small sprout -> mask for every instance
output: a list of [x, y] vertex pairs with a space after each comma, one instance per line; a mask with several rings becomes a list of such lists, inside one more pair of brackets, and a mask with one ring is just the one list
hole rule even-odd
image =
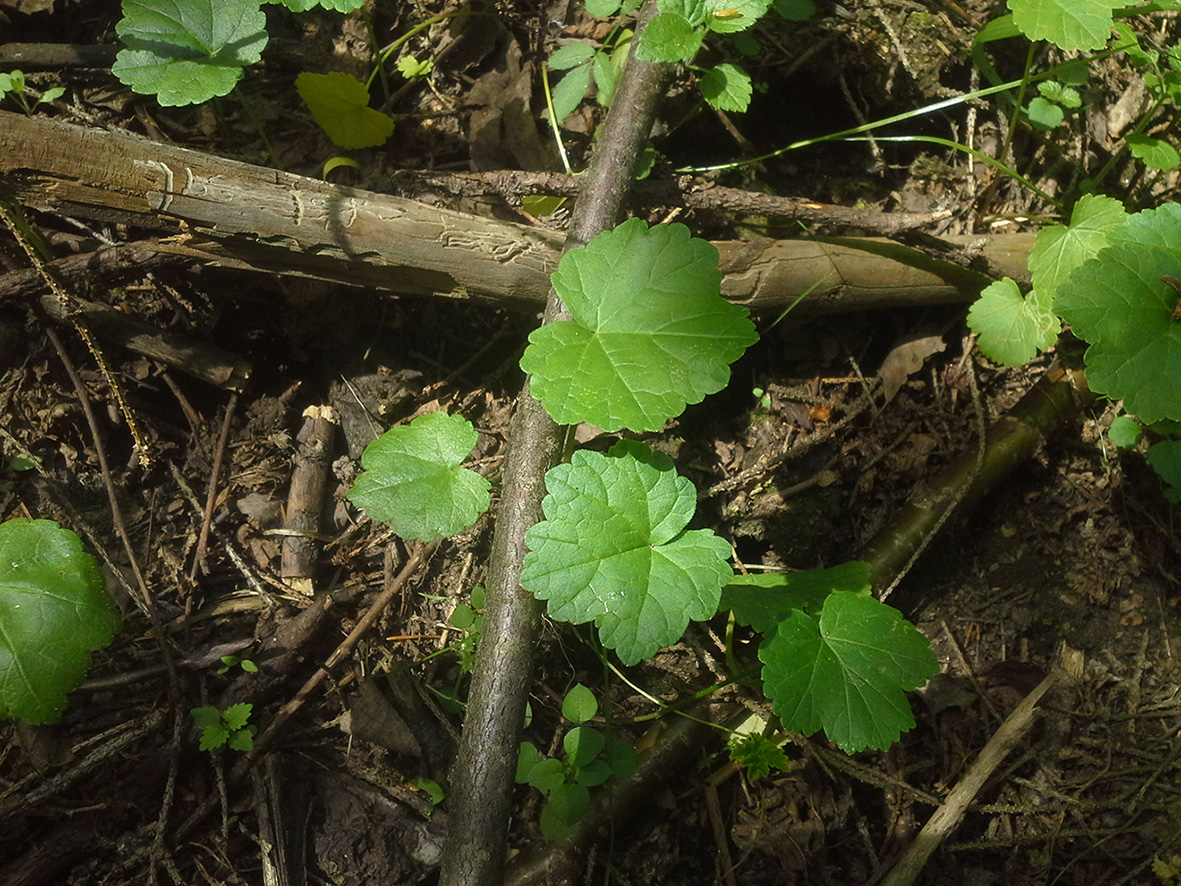
[[253, 708], [251, 703], [239, 703], [230, 706], [223, 712], [212, 706], [193, 708], [191, 712], [195, 725], [202, 730], [199, 749], [211, 751], [226, 746], [239, 751], [251, 751], [253, 747], [254, 727], [247, 724]]

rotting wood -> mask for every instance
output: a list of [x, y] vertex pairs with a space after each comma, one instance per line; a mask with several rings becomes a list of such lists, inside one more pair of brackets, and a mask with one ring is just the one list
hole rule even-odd
[[[0, 196], [37, 209], [128, 224], [174, 235], [156, 247], [222, 266], [309, 277], [403, 294], [467, 298], [510, 308], [538, 310], [544, 303], [563, 240], [562, 233], [462, 213], [393, 196], [342, 186], [159, 143], [125, 133], [84, 128], [45, 118], [0, 112]], [[990, 278], [883, 238], [845, 239], [718, 241], [725, 297], [753, 308], [780, 309], [807, 292], [798, 310], [825, 312], [966, 301], [974, 297]], [[1032, 234], [945, 238], [980, 257], [996, 272], [1024, 281]]]

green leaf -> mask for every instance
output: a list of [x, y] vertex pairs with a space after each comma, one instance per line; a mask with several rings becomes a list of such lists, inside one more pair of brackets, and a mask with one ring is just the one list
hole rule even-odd
[[249, 729], [244, 728], [229, 733], [227, 744], [233, 750], [244, 752], [248, 752], [253, 750], [253, 732]]
[[1112, 422], [1108, 430], [1108, 437], [1115, 446], [1122, 449], [1134, 447], [1141, 437], [1141, 429], [1139, 424], [1132, 416], [1122, 415], [1116, 417]]
[[89, 652], [109, 643], [120, 624], [120, 617], [105, 591], [105, 583], [94, 558], [84, 551], [78, 536], [48, 520], [11, 519], [0, 524], [0, 718], [17, 717], [34, 724], [56, 723], [67, 705], [67, 694], [81, 683], [90, 664]]
[[360, 8], [365, 0], [267, 0], [267, 2], [279, 2], [294, 12], [304, 12], [318, 6], [327, 10], [347, 13]]
[[758, 339], [746, 309], [721, 299], [717, 249], [706, 241], [692, 238], [684, 225], [660, 225], [649, 229], [642, 220], [632, 219], [564, 255], [551, 279], [574, 319], [545, 325], [532, 332], [520, 366], [533, 375], [532, 390], [555, 420], [566, 425], [586, 421], [604, 429], [660, 430], [667, 419], [725, 386], [730, 376], [729, 365]]
[[247, 725], [252, 709], [252, 704], [248, 703], [237, 703], [229, 707], [223, 712], [222, 719], [227, 728], [231, 730], [241, 730]]
[[561, 122], [567, 118], [578, 106], [582, 101], [589, 87], [591, 69], [589, 65], [582, 65], [571, 70], [557, 83], [552, 92], [552, 101], [555, 121]]
[[778, 14], [788, 21], [804, 21], [816, 14], [816, 7], [813, 0], [774, 0], [772, 6]]
[[1125, 140], [1133, 156], [1142, 161], [1148, 168], [1166, 172], [1176, 170], [1181, 163], [1181, 157], [1176, 148], [1163, 139], [1133, 133], [1126, 136]]
[[126, 47], [118, 53], [112, 72], [136, 93], [156, 95], [160, 105], [171, 106], [198, 103], [230, 92], [241, 76], [245, 66], [257, 62], [268, 40], [264, 13], [259, 9], [259, 0], [122, 0], [123, 17], [115, 28]]
[[1060, 106], [1049, 101], [1043, 97], [1039, 96], [1032, 99], [1026, 109], [1031, 123], [1039, 130], [1046, 131], [1053, 129], [1060, 125], [1064, 119], [1064, 111]]
[[773, 767], [787, 772], [791, 767], [791, 762], [781, 747], [759, 733], [747, 733], [733, 738], [729, 744], [730, 757], [735, 763], [746, 768], [748, 778], [753, 781], [765, 777]]
[[548, 65], [551, 70], [567, 70], [578, 66], [591, 59], [595, 52], [594, 48], [588, 43], [584, 41], [579, 41], [564, 45], [551, 54], [548, 60]]
[[398, 60], [396, 65], [397, 69], [402, 76], [407, 79], [411, 79], [428, 75], [434, 68], [433, 60], [427, 59], [420, 61], [413, 56], [404, 56]]
[[423, 777], [418, 777], [411, 780], [411, 784], [416, 788], [425, 792], [433, 806], [439, 805], [445, 799], [445, 794], [441, 785], [437, 782], [431, 779]]
[[969, 327], [979, 335], [978, 343], [982, 353], [996, 362], [1008, 365], [1022, 365], [1033, 359], [1039, 351], [1054, 346], [1061, 324], [1052, 310], [1045, 306], [1035, 291], [1024, 297], [1015, 282], [1007, 277], [988, 285], [971, 307], [967, 319]]
[[823, 728], [828, 738], [848, 753], [870, 748], [885, 750], [915, 723], [905, 692], [914, 689], [938, 672], [939, 666], [927, 640], [895, 610], [868, 596], [836, 591], [827, 598], [818, 619], [798, 610], [792, 613], [760, 647], [765, 690], [785, 728], [809, 734]]
[[215, 707], [209, 706], [193, 708], [190, 712], [195, 724], [199, 728], [204, 729], [210, 726], [222, 724], [222, 716], [220, 711]]
[[626, 664], [633, 664], [680, 638], [690, 620], [706, 619], [716, 613], [721, 587], [732, 572], [726, 562], [730, 547], [708, 530], [684, 531], [695, 510], [696, 495], [690, 481], [677, 475], [669, 458], [634, 441], [617, 442], [606, 455], [584, 450], [575, 452], [570, 463], [553, 468], [546, 474], [545, 520], [532, 527], [525, 536], [529, 551], [525, 558], [520, 585], [548, 603], [550, 617], [578, 624], [595, 620], [603, 645], [615, 649]]
[[592, 787], [600, 785], [607, 781], [612, 775], [611, 767], [606, 761], [600, 758], [596, 758], [584, 765], [579, 767], [575, 774], [575, 782], [586, 787]]
[[635, 54], [639, 59], [649, 61], [673, 63], [690, 60], [700, 47], [703, 37], [703, 32], [693, 27], [685, 17], [676, 13], [662, 12], [652, 19], [640, 37], [640, 42]]
[[606, 18], [615, 14], [620, 8], [620, 0], [586, 0], [585, 7], [587, 13], [592, 16], [598, 18]]
[[606, 744], [606, 737], [595, 728], [587, 726], [578, 726], [567, 732], [563, 739], [563, 746], [570, 764], [576, 767], [585, 767], [600, 755]]
[[814, 615], [820, 612], [828, 595], [836, 590], [866, 595], [871, 590], [870, 565], [862, 561], [849, 561], [833, 567], [815, 569], [794, 573], [770, 573], [743, 575], [735, 575], [723, 589], [720, 608], [732, 610], [737, 621], [761, 633], [769, 634], [796, 609]]
[[609, 108], [612, 103], [617, 82], [617, 73], [614, 61], [615, 55], [599, 51], [594, 54], [592, 66], [597, 92], [596, 100], [604, 107]]
[[362, 456], [363, 473], [358, 477], [348, 496], [355, 506], [362, 508], [374, 519], [387, 522], [401, 538], [425, 541], [452, 535], [472, 525], [490, 504], [489, 482], [474, 471], [459, 467], [477, 443], [478, 433], [465, 418], [437, 412], [420, 416], [406, 426], [395, 427], [367, 446]]
[[745, 30], [755, 24], [766, 12], [771, 4], [771, 0], [706, 0], [705, 5], [706, 10], [705, 23], [708, 30], [718, 33], [733, 33]]
[[584, 786], [573, 784], [563, 784], [552, 791], [540, 817], [539, 822], [542, 834], [548, 840], [557, 840], [565, 837], [584, 816], [589, 806], [589, 793]]
[[700, 89], [704, 98], [711, 106], [720, 110], [739, 112], [744, 111], [749, 107], [752, 91], [750, 76], [741, 68], [733, 64], [723, 63], [705, 72], [700, 82]]
[[1181, 441], [1163, 441], [1151, 445], [1145, 455], [1149, 463], [1160, 477], [1170, 488], [1173, 494], [1169, 496], [1172, 501], [1176, 502], [1177, 498], [1176, 492], [1181, 491]]
[[604, 758], [611, 770], [612, 776], [618, 779], [630, 778], [637, 771], [639, 764], [639, 756], [634, 746], [629, 742], [623, 739], [614, 739], [608, 743], [604, 753]]
[[369, 94], [365, 84], [348, 74], [341, 72], [332, 72], [325, 74], [303, 72], [296, 79], [296, 88], [316, 122], [336, 145], [345, 148], [375, 147], [384, 143], [393, 132], [394, 124], [390, 117], [368, 106]]
[[525, 784], [530, 783], [530, 773], [536, 765], [546, 758], [531, 741], [522, 741], [519, 750], [515, 781], [519, 784]]
[[[1181, 276], [1181, 254], [1176, 250], [1133, 242], [1117, 242], [1080, 268], [1060, 290], [1055, 305], [1076, 335], [1091, 344], [1085, 354], [1086, 376], [1092, 390], [1114, 399], [1123, 399], [1125, 409], [1150, 424], [1164, 418], [1181, 419], [1181, 331], [1181, 323], [1173, 318], [1180, 294], [1164, 278]], [[1165, 222], [1181, 208], [1168, 204], [1154, 211]]]
[[[1075, 109], [1081, 107], [1082, 100], [1077, 90], [1055, 80], [1050, 80], [1038, 83], [1038, 90], [1044, 98], [1066, 108]], [[1086, 71], [1085, 67], [1081, 70]]]
[[564, 784], [565, 780], [565, 770], [560, 761], [553, 758], [544, 757], [527, 770], [527, 783], [547, 794]]
[[1072, 211], [1069, 227], [1055, 225], [1039, 229], [1029, 260], [1033, 288], [1038, 294], [1042, 308], [1049, 310], [1059, 287], [1075, 269], [1098, 254], [1124, 226], [1128, 217], [1121, 203], [1113, 198], [1100, 195], [1087, 195], [1077, 201]]
[[1095, 50], [1105, 47], [1113, 24], [1112, 10], [1124, 5], [1123, 0], [1007, 0], [1015, 25], [1031, 40], [1046, 40], [1065, 50]]
[[565, 718], [576, 724], [582, 724], [592, 719], [598, 711], [598, 702], [591, 690], [580, 683], [570, 689], [563, 700], [562, 713]]
[[230, 733], [220, 721], [208, 725], [203, 728], [201, 738], [199, 742], [199, 749], [203, 751], [213, 750], [225, 746], [230, 737]]

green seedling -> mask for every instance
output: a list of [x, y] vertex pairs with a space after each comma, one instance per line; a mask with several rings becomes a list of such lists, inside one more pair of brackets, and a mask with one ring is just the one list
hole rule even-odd
[[233, 655], [225, 655], [221, 656], [221, 663], [216, 672], [219, 676], [227, 673], [235, 667], [240, 667], [242, 671], [249, 673], [258, 673], [258, 666], [251, 660], [247, 658], [243, 658]]
[[120, 625], [120, 616], [106, 593], [102, 574], [94, 558], [84, 551], [79, 537], [49, 520], [12, 519], [0, 524], [0, 717], [15, 717], [37, 725], [58, 722], [67, 704], [67, 694], [80, 685], [90, 664], [89, 652], [108, 645]]
[[516, 780], [518, 784], [528, 784], [540, 790], [547, 798], [539, 820], [542, 833], [547, 840], [558, 840], [570, 833], [586, 812], [590, 798], [589, 788], [601, 785], [611, 778], [627, 778], [635, 772], [639, 757], [631, 743], [621, 739], [609, 740], [603, 732], [586, 725], [597, 713], [598, 703], [591, 691], [581, 684], [576, 684], [565, 696], [562, 707], [563, 716], [574, 726], [563, 735], [563, 758], [545, 757], [532, 742], [522, 742], [519, 753]]
[[460, 603], [456, 605], [449, 619], [449, 623], [461, 632], [461, 639], [458, 645], [459, 649], [461, 674], [470, 673], [474, 666], [476, 650], [482, 634], [484, 617], [483, 612], [485, 592], [481, 586], [472, 587], [470, 604]]
[[64, 87], [56, 87], [45, 91], [37, 98], [30, 102], [30, 97], [25, 90], [26, 83], [24, 74], [18, 68], [6, 73], [0, 73], [0, 99], [7, 97], [16, 103], [27, 114], [31, 114], [41, 103], [50, 103], [61, 97], [65, 91]]
[[252, 750], [255, 728], [248, 723], [252, 710], [252, 703], [237, 703], [221, 711], [211, 706], [193, 708], [191, 712], [195, 725], [201, 730], [200, 749], [210, 751], [226, 746], [234, 750], [247, 752]]

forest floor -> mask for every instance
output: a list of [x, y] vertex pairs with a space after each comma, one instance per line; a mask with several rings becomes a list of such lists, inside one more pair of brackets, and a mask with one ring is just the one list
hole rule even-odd
[[[254, 375], [238, 396], [113, 346], [105, 356], [142, 428], [152, 465], [140, 462], [106, 377], [67, 326], [60, 336], [101, 422], [110, 465], [105, 478], [79, 398], [46, 328], [0, 291], [0, 517], [55, 518], [102, 552], [125, 622], [56, 726], [0, 725], [0, 881], [6, 884], [263, 883], [260, 841], [276, 834], [312, 884], [431, 883], [446, 849], [446, 803], [435, 809], [421, 778], [444, 784], [462, 719], [464, 634], [449, 619], [484, 576], [492, 517], [442, 544], [288, 723], [262, 766], [235, 782], [235, 751], [202, 752], [189, 710], [248, 701], [260, 730], [320, 666], [411, 556], [408, 547], [346, 502], [363, 445], [390, 426], [441, 408], [467, 416], [481, 432], [471, 465], [495, 480], [521, 371], [515, 366], [536, 316], [449, 301], [392, 296], [330, 284], [193, 264], [135, 276], [89, 296], [250, 361]], [[729, 770], [720, 738], [651, 796], [651, 804], [587, 859], [587, 882], [638, 884], [869, 883], [907, 845], [1012, 710], [1071, 650], [1077, 671], [1044, 699], [1040, 721], [996, 772], [917, 882], [959, 885], [1181, 883], [1181, 810], [1181, 548], [1177, 517], [1140, 453], [1117, 453], [1105, 436], [1115, 407], [1089, 403], [985, 499], [946, 524], [889, 600], [933, 641], [943, 673], [911, 698], [917, 725], [889, 752], [864, 752], [839, 769], [822, 734], [786, 747], [793, 767], [753, 781]], [[733, 543], [736, 561], [752, 571], [836, 565], [852, 558], [944, 465], [979, 446], [979, 429], [1015, 404], [1061, 355], [1053, 350], [1022, 369], [996, 367], [973, 348], [961, 304], [832, 315], [756, 316], [762, 340], [734, 366], [729, 388], [692, 407], [656, 440], [703, 492], [696, 519]], [[681, 165], [710, 165], [928, 104], [966, 84], [972, 28], [1003, 11], [991, 6], [870, 2], [823, 8], [811, 22], [771, 26], [760, 70], [769, 87], [747, 115], [708, 113], [678, 80], [660, 117], [656, 178]], [[578, 11], [552, 5], [541, 19], [522, 4], [469, 33], [397, 99], [395, 136], [384, 148], [350, 152], [360, 169], [336, 169], [332, 179], [378, 190], [395, 170], [556, 169], [553, 147], [540, 110], [532, 65], [537, 41], [601, 35]], [[291, 87], [298, 69], [368, 74], [370, 39], [360, 18], [270, 8], [274, 54], [228, 98], [192, 108], [160, 108], [97, 67], [27, 69], [33, 87], [67, 86], [68, 98], [48, 112], [315, 178], [334, 153]], [[1021, 229], [1032, 204], [1026, 192], [946, 149], [844, 142], [717, 175], [717, 183], [884, 211], [946, 211], [932, 235]], [[621, 677], [603, 667], [586, 631], [547, 622], [527, 737], [546, 750], [561, 738], [561, 696], [579, 681], [610, 702], [614, 729], [642, 747], [660, 738], [647, 716], [716, 683], [723, 616]], [[316, 558], [304, 584], [281, 569], [293, 466], [326, 405], [339, 415]], [[118, 4], [0, 0], [2, 41], [111, 46]], [[1064, 193], [1095, 157], [1069, 152], [1092, 137], [1082, 117], [1069, 138], [1018, 136], [1040, 186]], [[687, 210], [674, 217], [702, 237], [860, 233], [820, 226], [804, 229], [721, 211]], [[137, 232], [46, 215], [30, 218], [63, 255]], [[135, 555], [167, 638], [167, 657], [146, 611], [124, 590], [131, 566], [108, 506], [107, 482], [113, 483]], [[405, 193], [469, 212], [561, 227], [563, 217], [533, 220], [515, 199]], [[537, 791], [519, 788], [513, 851], [539, 845]], [[371, 20], [383, 43], [427, 16], [423, 11], [379, 1]], [[563, 132], [578, 168], [603, 112], [587, 102]], [[1008, 119], [981, 106], [975, 137], [994, 141]], [[914, 126], [952, 138], [964, 108]], [[450, 40], [443, 22], [409, 46], [421, 56]], [[11, 272], [28, 266], [20, 248], [0, 236], [0, 258]], [[1114, 103], [1124, 88], [1097, 71], [1095, 96]], [[590, 429], [581, 442], [602, 448], [616, 438]], [[671, 214], [656, 205], [639, 213], [653, 223]]]

